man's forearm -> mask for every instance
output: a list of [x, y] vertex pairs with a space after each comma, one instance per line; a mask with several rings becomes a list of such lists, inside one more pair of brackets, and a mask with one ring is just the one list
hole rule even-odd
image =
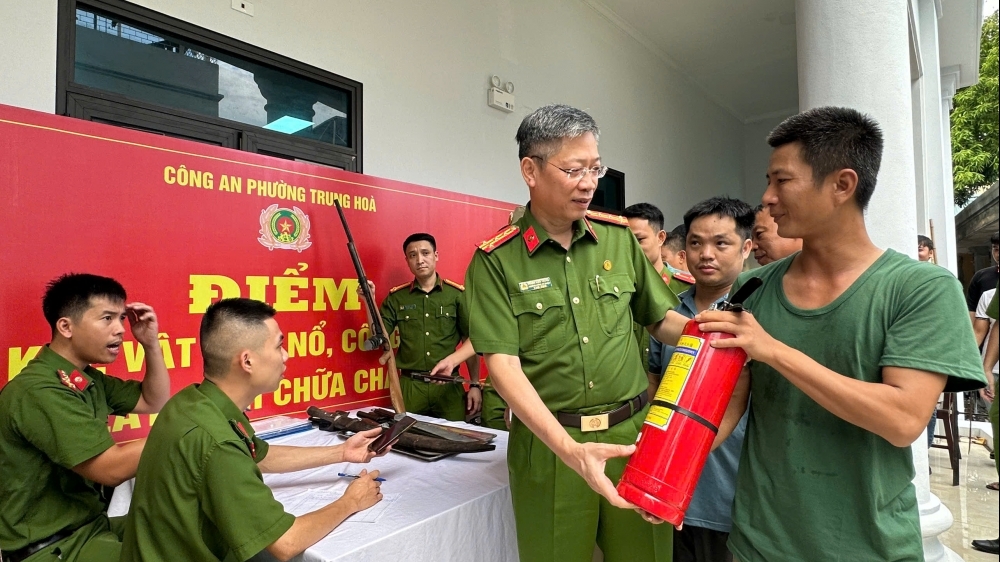
[[356, 511], [342, 498], [318, 510], [296, 518], [291, 528], [274, 543], [267, 548], [268, 552], [280, 560], [285, 561], [297, 556], [329, 534]]
[[519, 359], [513, 356], [488, 354], [486, 360], [493, 386], [508, 405], [514, 416], [523, 423], [557, 455], [565, 461], [564, 455], [568, 455], [570, 450], [576, 443], [548, 409], [521, 369]]
[[748, 366], [744, 366], [739, 377], [729, 404], [725, 413], [717, 434], [712, 446], [713, 451], [724, 442], [733, 432], [746, 412], [749, 403], [750, 391], [750, 374]]
[[[905, 369], [883, 368], [883, 383], [874, 383], [857, 380], [830, 370], [799, 351], [778, 342], [770, 357], [762, 361], [774, 368], [793, 384], [822, 407], [843, 420], [876, 434], [898, 447], [909, 446], [917, 437], [929, 418], [946, 381], [946, 376]], [[896, 384], [896, 379], [905, 381], [905, 377], [892, 377], [893, 381], [887, 381], [889, 371], [909, 373], [912, 384], [906, 388]]]
[[264, 459], [258, 464], [258, 468], [264, 473], [282, 473], [293, 472], [343, 462], [343, 445], [337, 445], [322, 447], [304, 447], [272, 445], [268, 448], [268, 452]]
[[666, 314], [664, 318], [655, 324], [647, 327], [648, 332], [657, 340], [662, 343], [673, 346], [677, 343], [687, 323], [690, 319], [670, 309]]
[[992, 373], [993, 368], [1000, 359], [1000, 327], [1000, 323], [995, 323], [991, 331], [987, 337], [987, 342], [983, 364], [988, 381], [993, 378]]
[[[469, 370], [471, 380], [478, 381], [479, 377], [478, 358], [472, 344], [470, 339], [466, 338], [459, 348], [451, 354], [455, 365], [465, 362]], [[472, 378], [473, 374], [473, 363], [470, 359], [475, 359], [475, 378]]]
[[158, 413], [170, 397], [170, 380], [163, 356], [162, 349], [158, 342], [150, 346], [143, 345], [146, 369], [141, 385], [141, 407], [137, 407], [135, 413]]

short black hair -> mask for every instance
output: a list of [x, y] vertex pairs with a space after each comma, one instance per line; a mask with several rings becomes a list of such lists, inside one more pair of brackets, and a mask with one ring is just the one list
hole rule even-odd
[[754, 214], [756, 215], [760, 213], [765, 210], [765, 206], [762, 204], [758, 204], [754, 209]]
[[425, 241], [429, 242], [435, 252], [436, 250], [436, 241], [434, 237], [427, 233], [414, 233], [406, 238], [403, 244], [403, 251], [405, 255], [408, 246], [412, 243], [420, 241]]
[[663, 229], [664, 221], [664, 217], [659, 208], [649, 203], [644, 202], [631, 205], [625, 208], [622, 214], [625, 218], [631, 218], [646, 219], [653, 231], [657, 233]]
[[205, 377], [225, 375], [232, 357], [232, 352], [238, 347], [247, 346], [247, 336], [263, 328], [263, 322], [275, 316], [276, 312], [274, 308], [264, 302], [243, 298], [231, 298], [221, 300], [210, 305], [203, 316], [200, 327], [199, 340], [203, 358]]
[[935, 249], [933, 241], [928, 237], [924, 235], [918, 235], [918, 246], [926, 247], [931, 250]]
[[685, 213], [684, 218], [685, 227], [688, 231], [694, 220], [702, 217], [715, 215], [732, 218], [736, 225], [736, 232], [745, 240], [750, 238], [755, 220], [755, 214], [753, 208], [742, 200], [722, 196], [711, 198], [698, 203]]
[[85, 273], [69, 273], [58, 277], [48, 283], [42, 302], [43, 315], [54, 333], [56, 329], [56, 324], [60, 318], [67, 317], [78, 320], [81, 314], [90, 307], [92, 298], [104, 298], [117, 303], [124, 302], [127, 297], [124, 287], [114, 279]]
[[855, 193], [855, 200], [862, 211], [866, 209], [874, 192], [883, 149], [883, 136], [880, 126], [873, 118], [854, 109], [839, 107], [819, 107], [787, 118], [768, 134], [767, 141], [771, 147], [776, 148], [792, 143], [800, 142], [803, 161], [812, 167], [814, 181], [820, 181], [832, 172], [847, 168], [854, 170], [859, 177]]
[[686, 244], [686, 239], [687, 229], [683, 223], [673, 228], [668, 234], [663, 245], [675, 253], [685, 250]]

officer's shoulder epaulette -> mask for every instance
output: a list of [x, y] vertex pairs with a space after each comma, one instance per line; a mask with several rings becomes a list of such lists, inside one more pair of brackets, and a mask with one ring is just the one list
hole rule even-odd
[[443, 282], [446, 284], [451, 286], [456, 289], [460, 291], [465, 291], [465, 289], [464, 285], [458, 283], [450, 280], [444, 277]]
[[411, 283], [405, 283], [394, 287], [389, 290], [389, 294], [392, 294], [410, 286]]
[[519, 232], [519, 227], [515, 225], [508, 225], [496, 233], [495, 235], [484, 241], [478, 246], [480, 250], [489, 253], [514, 238]]
[[620, 215], [616, 215], [602, 212], [588, 210], [586, 214], [589, 219], [604, 223], [613, 224], [626, 227], [628, 226], [628, 219]]
[[688, 272], [684, 271], [680, 271], [672, 273], [672, 277], [677, 279], [685, 283], [693, 286], [696, 282], [695, 278]]

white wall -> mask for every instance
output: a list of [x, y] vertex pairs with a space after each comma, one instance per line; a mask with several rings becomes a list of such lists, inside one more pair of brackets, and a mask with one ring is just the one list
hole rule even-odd
[[766, 119], [746, 124], [743, 128], [744, 161], [743, 165], [744, 177], [744, 186], [743, 199], [752, 206], [760, 204], [764, 192], [767, 186], [766, 176], [769, 159], [772, 149], [766, 142], [767, 135], [790, 114]]
[[[650, 200], [663, 208], [669, 225], [679, 221], [685, 209], [705, 197], [722, 193], [743, 194], [742, 125], [623, 31], [580, 0], [427, 0], [420, 2], [401, 0], [254, 0], [255, 18], [231, 10], [229, 0], [138, 0], [138, 4], [364, 83], [364, 173], [516, 202], [525, 202], [528, 193], [518, 173], [514, 135], [523, 115], [546, 103], [564, 102], [592, 112], [603, 131], [601, 150], [605, 163], [626, 173], [627, 203]], [[56, 0], [2, 0], [0, 20], [0, 102], [54, 111]], [[511, 115], [486, 106], [486, 88], [490, 74], [515, 82], [518, 110]]]

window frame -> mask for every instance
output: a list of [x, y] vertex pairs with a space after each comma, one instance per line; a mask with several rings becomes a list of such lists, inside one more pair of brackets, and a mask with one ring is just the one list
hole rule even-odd
[[625, 208], [625, 174], [624, 172], [608, 167], [605, 177], [610, 176], [618, 180], [617, 199], [620, 202], [621, 208], [614, 208], [591, 204], [590, 209], [597, 211], [615, 214], [621, 214]]
[[[335, 162], [349, 171], [362, 172], [363, 152], [362, 109], [363, 87], [361, 83], [155, 11], [121, 0], [59, 0], [57, 28], [56, 95], [56, 114], [91, 120], [99, 114], [99, 119], [191, 140], [206, 138], [205, 142], [216, 144], [218, 139], [225, 139], [223, 146], [254, 153], [259, 145], [270, 145], [289, 149], [288, 158]], [[120, 94], [74, 83], [77, 5], [120, 17], [155, 30], [159, 30], [193, 42], [326, 85], [344, 90], [348, 93], [348, 137], [351, 147], [344, 147], [311, 139], [294, 137], [248, 124], [217, 117], [212, 117], [130, 98]]]

